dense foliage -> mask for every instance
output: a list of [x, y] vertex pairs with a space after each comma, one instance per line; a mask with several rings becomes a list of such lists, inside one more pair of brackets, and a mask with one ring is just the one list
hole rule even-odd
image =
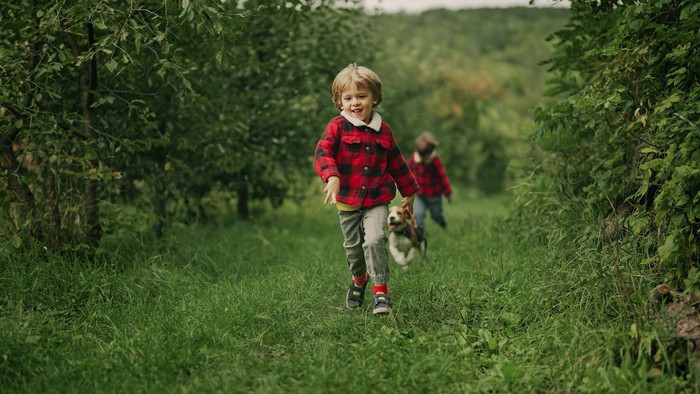
[[700, 2], [688, 0], [616, 1], [612, 0], [592, 1], [572, 1], [572, 17], [567, 26], [555, 35], [556, 51], [549, 63], [551, 70], [550, 93], [565, 96], [559, 103], [538, 109], [536, 140], [546, 153], [538, 161], [535, 176], [528, 180], [528, 192], [522, 195], [527, 211], [539, 213], [528, 217], [528, 224], [537, 218], [545, 220], [544, 225], [568, 223], [580, 242], [595, 242], [601, 245], [613, 243], [633, 260], [678, 286], [700, 289], [695, 272], [700, 251], [697, 243], [700, 193], [700, 38], [698, 34]]
[[404, 153], [413, 151], [413, 138], [425, 130], [432, 132], [442, 144], [438, 148], [452, 182], [468, 186], [486, 193], [498, 193], [508, 187], [516, 173], [512, 165], [530, 153], [532, 145], [522, 137], [529, 132], [528, 125], [534, 121], [530, 108], [541, 104], [545, 68], [538, 65], [551, 55], [550, 47], [544, 38], [563, 26], [570, 12], [562, 8], [533, 8], [518, 7], [505, 9], [430, 10], [420, 14], [393, 14], [376, 16], [377, 34], [381, 39], [375, 66], [386, 86], [385, 100], [382, 106], [387, 119], [395, 130]]
[[307, 156], [298, 153], [323, 125], [313, 115], [330, 106], [327, 91], [338, 66], [363, 58], [359, 51], [368, 49], [365, 41], [344, 28], [362, 14], [354, 7], [336, 8], [333, 1], [210, 1], [192, 2], [188, 0], [72, 2], [37, 0], [9, 2], [0, 9], [0, 50], [2, 85], [0, 89], [0, 206], [0, 251], [7, 253], [31, 238], [56, 249], [97, 245], [104, 234], [121, 234], [153, 228], [160, 235], [165, 224], [205, 216], [207, 197], [220, 192], [219, 201], [235, 198], [242, 217], [248, 214], [250, 201], [267, 198], [276, 205], [298, 185], [293, 180], [309, 165]]
[[[387, 94], [380, 110], [395, 130], [405, 153], [411, 152], [414, 135], [430, 129], [443, 143], [440, 148], [453, 181], [488, 192], [500, 192], [507, 184], [507, 165], [532, 150], [520, 137], [524, 123], [532, 118], [527, 109], [539, 102], [543, 70], [536, 65], [549, 56], [549, 48], [541, 38], [563, 24], [569, 11], [538, 9], [431, 11], [423, 14], [365, 15], [350, 1], [294, 1], [194, 2], [186, 1], [70, 3], [37, 0], [29, 4], [13, 1], [0, 11], [2, 79], [0, 94], [0, 159], [2, 183], [0, 222], [0, 250], [8, 254], [32, 238], [56, 250], [96, 246], [105, 235], [160, 234], [173, 223], [217, 219], [235, 211], [242, 217], [250, 215], [256, 201], [268, 201], [275, 206], [306, 191], [313, 176], [310, 163], [312, 146], [334, 109], [329, 100], [330, 81], [338, 70], [352, 61], [372, 67], [382, 76]], [[353, 31], [362, 25], [362, 34]]]

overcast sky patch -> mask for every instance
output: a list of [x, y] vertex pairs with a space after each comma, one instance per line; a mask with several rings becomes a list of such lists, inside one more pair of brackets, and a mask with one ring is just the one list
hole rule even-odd
[[[386, 12], [397, 12], [401, 11], [410, 12], [421, 12], [433, 8], [446, 8], [451, 9], [474, 8], [498, 8], [518, 6], [522, 6], [526, 7], [530, 6], [528, 0], [364, 0], [365, 8], [370, 11], [377, 9]], [[541, 0], [535, 0], [535, 6], [540, 7], [570, 7], [569, 1]]]

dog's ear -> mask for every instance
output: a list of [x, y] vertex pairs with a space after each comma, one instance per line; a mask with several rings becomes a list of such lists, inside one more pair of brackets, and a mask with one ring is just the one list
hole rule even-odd
[[413, 227], [416, 227], [417, 225], [415, 221], [415, 217], [413, 213], [407, 208], [402, 208], [402, 210], [405, 220], [413, 225]]

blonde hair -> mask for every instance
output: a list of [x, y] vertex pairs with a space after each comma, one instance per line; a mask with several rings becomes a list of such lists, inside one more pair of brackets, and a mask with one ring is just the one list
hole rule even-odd
[[416, 150], [421, 156], [425, 156], [433, 152], [437, 146], [438, 142], [433, 135], [429, 132], [425, 131], [416, 138]]
[[376, 73], [366, 67], [358, 66], [354, 63], [351, 63], [337, 74], [332, 85], [332, 98], [335, 105], [338, 109], [342, 110], [342, 105], [341, 96], [343, 91], [353, 82], [358, 88], [368, 89], [372, 95], [373, 100], [376, 101], [375, 107], [382, 102], [382, 83]]

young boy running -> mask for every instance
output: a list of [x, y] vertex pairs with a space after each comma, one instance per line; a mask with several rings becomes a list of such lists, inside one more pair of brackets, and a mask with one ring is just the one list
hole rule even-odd
[[419, 188], [401, 153], [390, 127], [374, 109], [382, 100], [382, 83], [376, 74], [368, 68], [352, 64], [339, 72], [332, 83], [332, 95], [334, 104], [342, 113], [330, 120], [316, 147], [315, 156], [315, 170], [325, 184], [325, 204], [331, 203], [337, 206], [348, 266], [353, 276], [346, 298], [346, 305], [350, 308], [357, 308], [362, 305], [366, 286], [370, 277], [373, 284], [373, 314], [385, 314], [391, 312], [393, 304], [388, 292], [389, 266], [385, 230], [389, 204], [395, 196], [397, 186], [403, 198], [402, 206], [412, 212], [415, 195]]

